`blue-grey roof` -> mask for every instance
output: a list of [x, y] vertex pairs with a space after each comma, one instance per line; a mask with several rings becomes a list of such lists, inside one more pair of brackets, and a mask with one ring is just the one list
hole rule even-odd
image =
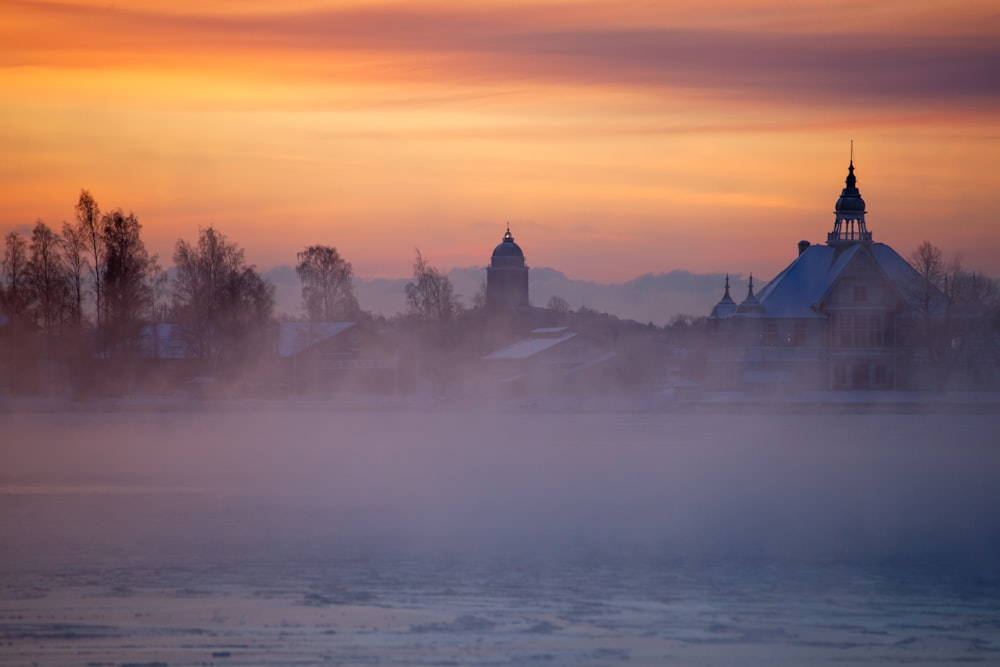
[[293, 357], [314, 346], [329, 340], [354, 326], [355, 322], [280, 322], [278, 333], [278, 351], [279, 357], [286, 358]]
[[[825, 317], [818, 309], [835, 282], [850, 263], [862, 252], [870, 252], [873, 259], [902, 299], [917, 308], [925, 291], [925, 280], [912, 266], [889, 246], [881, 243], [857, 243], [844, 246], [820, 245], [809, 246], [787, 267], [765, 286], [758, 294], [758, 299], [766, 310], [766, 317], [777, 318], [794, 318]], [[940, 298], [940, 293], [934, 290], [934, 302]]]
[[159, 323], [143, 325], [139, 333], [138, 345], [140, 358], [148, 360], [172, 360], [195, 359], [197, 355], [193, 346], [181, 326], [176, 323]]
[[493, 252], [492, 257], [513, 257], [524, 258], [523, 252], [519, 246], [514, 242], [513, 236], [508, 228], [502, 239], [501, 243], [497, 245]]
[[737, 306], [730, 296], [729, 287], [729, 277], [727, 273], [726, 279], [724, 295], [712, 310], [709, 319], [724, 319], [730, 317], [736, 312]]

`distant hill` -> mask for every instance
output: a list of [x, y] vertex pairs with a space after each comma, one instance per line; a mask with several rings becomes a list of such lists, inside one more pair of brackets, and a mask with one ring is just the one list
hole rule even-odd
[[[532, 268], [530, 272], [530, 298], [533, 305], [545, 307], [552, 296], [560, 296], [574, 309], [585, 306], [623, 318], [663, 325], [679, 314], [698, 316], [707, 315], [722, 295], [725, 273], [698, 274], [683, 270], [643, 275], [623, 283], [603, 283], [571, 279], [558, 270], [547, 268]], [[355, 287], [361, 307], [374, 313], [389, 316], [406, 310], [404, 288], [409, 279], [375, 279], [355, 278]], [[302, 313], [300, 286], [294, 267], [281, 265], [262, 274], [276, 285], [277, 312], [298, 316]], [[486, 269], [479, 267], [451, 269], [448, 275], [465, 305], [471, 305], [473, 297], [485, 281]], [[731, 294], [738, 303], [746, 294], [746, 280], [741, 276], [731, 276]]]

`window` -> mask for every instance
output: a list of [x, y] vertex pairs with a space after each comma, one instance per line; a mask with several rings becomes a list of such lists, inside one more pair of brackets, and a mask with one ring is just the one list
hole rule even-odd
[[776, 346], [778, 343], [778, 336], [777, 323], [773, 322], [769, 322], [767, 325], [767, 336], [766, 340], [767, 346], [772, 347]]
[[832, 344], [837, 347], [854, 348], [875, 348], [884, 346], [888, 339], [885, 332], [885, 315], [880, 312], [855, 312], [834, 314], [832, 334]]
[[788, 335], [788, 343], [793, 346], [801, 346], [805, 344], [805, 339], [806, 333], [805, 324], [801, 322], [797, 322], [792, 325]]
[[853, 289], [853, 298], [854, 302], [865, 302], [867, 299], [866, 286], [855, 286]]

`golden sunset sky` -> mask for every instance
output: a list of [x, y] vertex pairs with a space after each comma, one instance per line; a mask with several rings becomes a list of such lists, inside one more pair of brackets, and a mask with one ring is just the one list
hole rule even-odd
[[296, 0], [5, 2], [0, 3], [0, 232], [29, 229], [38, 217], [55, 227], [70, 219], [81, 188], [89, 189], [104, 210], [121, 207], [139, 216], [147, 244], [168, 266], [175, 241], [211, 224], [245, 248], [248, 260], [262, 268], [295, 262], [295, 253], [311, 243], [334, 244], [362, 277], [405, 277], [417, 246], [436, 267], [485, 265], [508, 220], [531, 265], [555, 267], [575, 278], [608, 281], [680, 269], [773, 275], [794, 257], [797, 240], [825, 241], [854, 140], [858, 185], [868, 204], [870, 231], [905, 255], [926, 238], [968, 267], [1000, 276], [1000, 4], [994, 0], [779, 1], [751, 0], [644, 2], [482, 1], [458, 3]]

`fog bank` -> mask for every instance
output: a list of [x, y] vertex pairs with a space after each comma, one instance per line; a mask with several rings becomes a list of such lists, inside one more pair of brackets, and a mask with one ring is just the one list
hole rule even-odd
[[1000, 450], [996, 442], [1000, 417], [992, 415], [790, 415], [522, 414], [515, 412], [294, 412], [278, 411], [1, 415], [0, 520], [6, 534], [2, 566], [8, 570], [67, 562], [263, 559], [369, 554], [461, 558], [512, 556], [558, 561], [582, 558], [616, 559], [633, 557], [792, 561], [942, 559], [984, 569], [1000, 561]]

